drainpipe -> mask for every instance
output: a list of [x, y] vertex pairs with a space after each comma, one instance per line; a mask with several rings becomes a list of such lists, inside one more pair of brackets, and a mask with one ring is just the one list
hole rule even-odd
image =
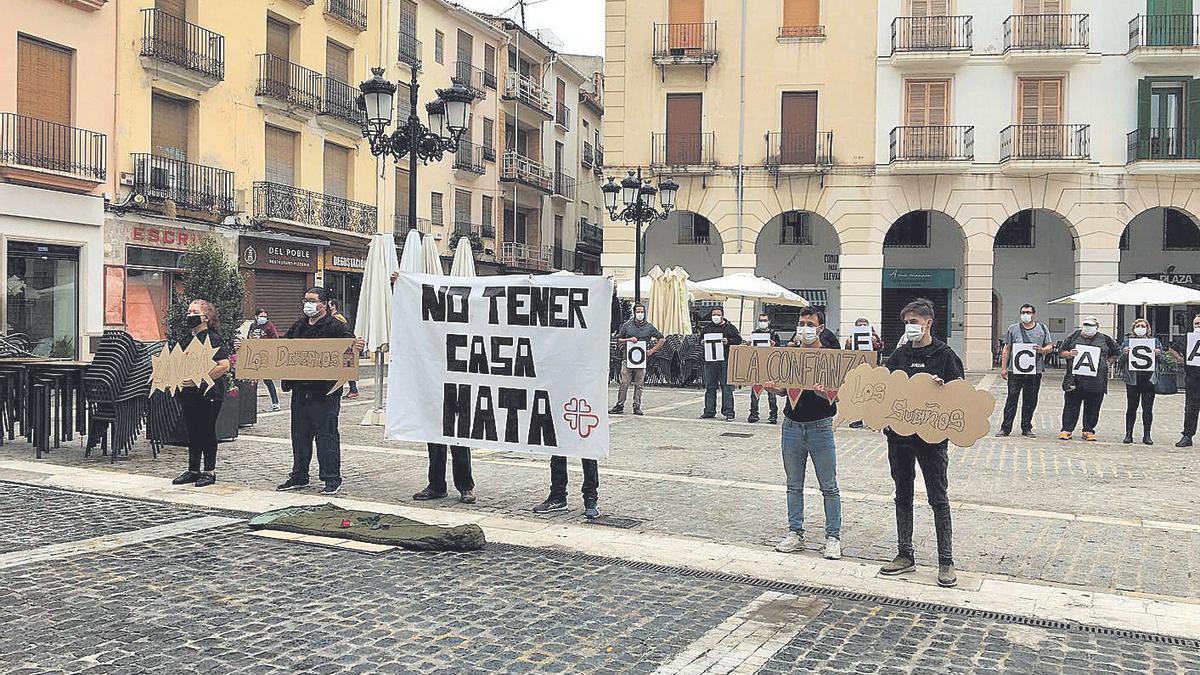
[[739, 145], [736, 184], [737, 222], [737, 252], [741, 253], [743, 249], [744, 182], [745, 160], [745, 149], [746, 61], [747, 45], [746, 41], [747, 21], [747, 0], [741, 0], [741, 18], [739, 80], [739, 122], [738, 141]]

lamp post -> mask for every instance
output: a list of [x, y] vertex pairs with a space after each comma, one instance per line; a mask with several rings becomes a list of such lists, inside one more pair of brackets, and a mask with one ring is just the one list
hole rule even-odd
[[[618, 185], [611, 176], [602, 187], [606, 207], [613, 222], [622, 221], [635, 224], [635, 270], [634, 287], [635, 303], [642, 303], [641, 288], [642, 264], [642, 227], [660, 219], [665, 220], [674, 208], [679, 185], [670, 178], [660, 181], [658, 189], [651, 185], [649, 179], [643, 179], [640, 167], [636, 172], [632, 171]], [[658, 194], [662, 210], [658, 212], [654, 205], [654, 196]], [[623, 209], [619, 203], [623, 203]]]

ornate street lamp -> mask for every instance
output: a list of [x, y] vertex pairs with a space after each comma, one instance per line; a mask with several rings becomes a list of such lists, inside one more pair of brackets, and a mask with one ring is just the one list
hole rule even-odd
[[[665, 220], [675, 207], [679, 185], [669, 178], [660, 182], [658, 188], [651, 185], [649, 179], [643, 179], [640, 167], [636, 173], [632, 170], [618, 185], [611, 176], [601, 189], [604, 195], [605, 205], [613, 222], [623, 221], [634, 224], [636, 229], [635, 242], [635, 271], [634, 286], [635, 302], [641, 303], [642, 249], [642, 227], [660, 219]], [[657, 193], [662, 210], [658, 212], [654, 205], [654, 198]]]

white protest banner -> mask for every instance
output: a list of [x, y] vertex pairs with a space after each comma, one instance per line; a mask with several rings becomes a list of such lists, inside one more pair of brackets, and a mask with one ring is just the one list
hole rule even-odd
[[1020, 375], [1036, 374], [1037, 358], [1037, 345], [1029, 343], [1013, 343], [1010, 348], [1011, 356], [1011, 369], [1012, 373]]
[[771, 333], [767, 332], [752, 332], [750, 336], [750, 344], [755, 347], [767, 347], [771, 346]]
[[632, 370], [639, 369], [645, 369], [647, 366], [647, 347], [648, 343], [645, 341], [637, 341], [635, 342], [627, 342], [626, 361], [627, 368]]
[[1156, 340], [1152, 338], [1135, 338], [1129, 340], [1129, 370], [1137, 372], [1151, 371], [1155, 371], [1156, 353], [1155, 355]]
[[703, 335], [705, 360], [707, 362], [717, 362], [725, 360], [725, 346], [723, 343], [724, 336], [719, 333], [708, 333]]
[[871, 326], [855, 326], [852, 328], [851, 345], [854, 351], [873, 351]]
[[1200, 366], [1200, 330], [1187, 334], [1185, 361], [1186, 365], [1193, 366]]
[[608, 457], [607, 362], [612, 281], [598, 276], [528, 276], [450, 277], [405, 273], [396, 281], [392, 298], [391, 363], [386, 410], [386, 434], [389, 439], [597, 459]]
[[1101, 359], [1101, 349], [1097, 347], [1078, 345], [1074, 348], [1078, 353], [1073, 362], [1071, 374], [1078, 377], [1097, 377]]

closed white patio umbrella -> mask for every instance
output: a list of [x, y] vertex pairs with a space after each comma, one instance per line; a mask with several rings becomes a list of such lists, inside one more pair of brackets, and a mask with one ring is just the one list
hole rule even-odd
[[452, 262], [450, 270], [450, 276], [461, 277], [473, 277], [477, 276], [475, 266], [473, 251], [470, 244], [470, 240], [466, 237], [461, 237], [458, 242]]
[[377, 233], [372, 237], [368, 252], [358, 304], [356, 308], [356, 332], [366, 342], [365, 351], [374, 352], [376, 393], [375, 409], [364, 418], [363, 424], [381, 424], [383, 404], [383, 354], [388, 350], [391, 319], [391, 274], [399, 268], [393, 236], [389, 233]]
[[442, 266], [439, 251], [438, 253], [436, 242], [433, 237], [429, 235], [425, 235], [422, 239], [421, 244], [421, 267], [420, 271], [427, 274], [440, 275], [444, 275], [445, 273]]

